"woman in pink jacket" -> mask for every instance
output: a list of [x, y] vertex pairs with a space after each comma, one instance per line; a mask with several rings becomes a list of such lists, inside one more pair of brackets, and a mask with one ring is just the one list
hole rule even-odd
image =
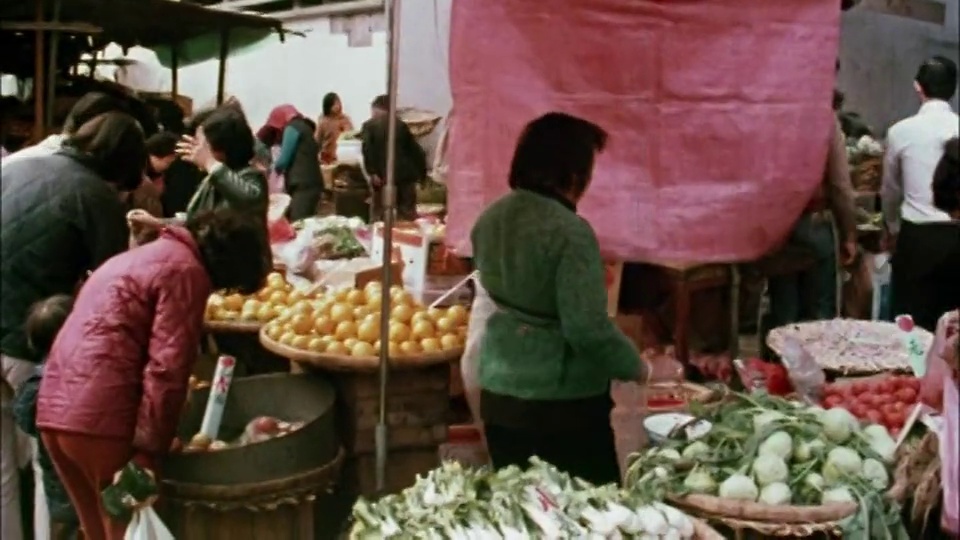
[[130, 461], [156, 472], [159, 459], [170, 449], [187, 391], [188, 380], [199, 350], [202, 322], [207, 298], [213, 290], [230, 289], [249, 294], [259, 289], [272, 265], [264, 221], [226, 208], [200, 214], [188, 221], [185, 228], [167, 227], [154, 242], [115, 256], [97, 269], [80, 290], [72, 311], [54, 343], [46, 362], [37, 405], [37, 426], [56, 469], [80, 517], [85, 536], [91, 540], [122, 539], [126, 524], [114, 522], [103, 510], [100, 491], [112, 483], [113, 475]]

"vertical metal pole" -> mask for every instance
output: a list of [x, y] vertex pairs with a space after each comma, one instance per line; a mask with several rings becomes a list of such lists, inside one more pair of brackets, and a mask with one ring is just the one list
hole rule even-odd
[[221, 32], [218, 73], [218, 82], [216, 102], [218, 106], [224, 102], [225, 94], [225, 81], [227, 61], [229, 50], [229, 36], [230, 30], [224, 27]]
[[[44, 31], [39, 28], [35, 31], [35, 72], [33, 85], [34, 105], [34, 137], [38, 143], [44, 136], [46, 127], [44, 100], [45, 96], [44, 49]], [[35, 0], [35, 19], [38, 24], [43, 23], [44, 0]]]
[[389, 372], [389, 349], [390, 289], [392, 277], [392, 234], [395, 212], [395, 174], [396, 152], [398, 64], [399, 56], [400, 0], [387, 0], [385, 4], [388, 27], [388, 72], [387, 76], [389, 104], [385, 178], [382, 192], [383, 224], [383, 236], [381, 334], [379, 366], [379, 417], [375, 432], [376, 462], [376, 485], [378, 492], [382, 492], [386, 484], [387, 440], [387, 392]]
[[[54, 122], [54, 108], [56, 93], [56, 87], [58, 63], [58, 52], [60, 36], [60, 30], [52, 30], [49, 44], [50, 48], [49, 53], [45, 107], [45, 126], [52, 126]], [[62, 0], [55, 0], [53, 8], [52, 22], [59, 23], [61, 14]]]
[[179, 90], [179, 43], [174, 43], [171, 47], [171, 97], [176, 104]]

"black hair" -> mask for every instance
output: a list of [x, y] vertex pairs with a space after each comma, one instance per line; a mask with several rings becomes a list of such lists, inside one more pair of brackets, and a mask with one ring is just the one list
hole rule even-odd
[[221, 154], [225, 165], [232, 169], [240, 169], [248, 166], [254, 156], [254, 136], [245, 116], [236, 107], [228, 106], [221, 106], [215, 110], [203, 120], [201, 126], [205, 136], [212, 150]]
[[586, 120], [563, 113], [550, 112], [527, 124], [520, 136], [512, 159], [509, 176], [509, 186], [513, 189], [519, 188], [556, 194], [583, 194], [591, 178], [595, 155], [604, 149], [608, 135], [602, 128]]
[[267, 275], [272, 269], [272, 259], [265, 220], [261, 216], [226, 208], [222, 208], [199, 213], [188, 221], [186, 226], [196, 241], [203, 261], [214, 288], [218, 289], [237, 291], [243, 294], [251, 294], [262, 288]]
[[77, 101], [71, 109], [66, 118], [62, 129], [63, 133], [68, 136], [76, 132], [80, 127], [96, 117], [109, 112], [129, 112], [129, 108], [120, 100], [112, 96], [98, 92], [91, 92], [86, 94]]
[[149, 155], [154, 157], [161, 158], [169, 157], [174, 154], [176, 150], [176, 146], [180, 139], [175, 133], [164, 131], [153, 135], [146, 139], [146, 147]]
[[949, 59], [942, 56], [934, 56], [922, 63], [917, 72], [915, 80], [926, 98], [931, 99], [937, 99], [946, 101], [951, 99], [955, 93], [957, 87], [958, 69], [956, 63]]
[[334, 105], [341, 101], [339, 95], [333, 92], [329, 92], [323, 97], [322, 106], [322, 112], [323, 116], [328, 116], [332, 114]]
[[177, 103], [172, 101], [163, 100], [155, 103], [157, 119], [165, 132], [171, 132], [179, 135], [183, 133], [185, 128], [184, 121], [184, 111]]
[[85, 123], [66, 139], [65, 144], [87, 154], [95, 160], [98, 170], [105, 181], [116, 184], [120, 191], [132, 191], [142, 182], [148, 160], [148, 156], [143, 132], [138, 122], [129, 114], [114, 111], [102, 114]]
[[371, 107], [380, 109], [385, 110], [389, 110], [389, 103], [390, 99], [388, 94], [382, 94], [373, 99]]
[[317, 128], [317, 126], [316, 122], [309, 118], [305, 117], [300, 117], [299, 119], [303, 121], [307, 126], [311, 132], [315, 132]]
[[844, 93], [834, 88], [833, 94], [832, 105], [834, 112], [839, 112], [842, 108], [845, 101], [845, 97]]
[[945, 144], [944, 153], [935, 169], [932, 183], [933, 199], [934, 205], [939, 209], [949, 214], [960, 212], [960, 139], [954, 137]]
[[40, 359], [48, 355], [57, 335], [64, 324], [73, 306], [73, 297], [66, 295], [56, 295], [34, 303], [29, 309], [24, 328], [28, 343], [34, 354]]
[[845, 136], [858, 139], [864, 136], [874, 136], [872, 130], [857, 112], [844, 111], [839, 113], [837, 117], [840, 123], [841, 129]]
[[210, 117], [218, 108], [212, 107], [213, 108], [202, 109], [191, 116], [186, 122], [185, 129], [185, 133], [191, 135], [195, 135], [198, 129], [206, 119]]

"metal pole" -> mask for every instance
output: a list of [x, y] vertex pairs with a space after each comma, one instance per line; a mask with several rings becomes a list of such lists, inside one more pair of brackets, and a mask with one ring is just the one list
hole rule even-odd
[[[56, 94], [56, 88], [58, 61], [58, 52], [60, 36], [60, 30], [52, 30], [51, 34], [48, 66], [47, 83], [45, 106], [45, 126], [53, 126], [54, 122], [54, 109]], [[59, 23], [61, 14], [62, 0], [55, 0], [53, 8], [52, 23]]]
[[383, 227], [381, 335], [379, 366], [379, 417], [375, 432], [376, 462], [376, 485], [378, 492], [382, 492], [386, 484], [387, 440], [387, 386], [389, 374], [389, 348], [390, 290], [392, 275], [392, 231], [394, 222], [395, 202], [395, 172], [396, 152], [398, 64], [399, 54], [400, 0], [387, 0], [385, 5], [388, 24], [388, 90], [389, 104], [385, 178], [382, 193]]
[[[35, 142], [39, 142], [46, 134], [46, 124], [45, 120], [46, 112], [44, 105], [45, 92], [44, 53], [44, 31], [39, 28], [35, 32], [35, 79], [33, 84], [34, 106], [34, 134]], [[35, 0], [35, 18], [38, 25], [42, 24], [44, 19], [44, 0]]]
[[222, 105], [225, 99], [225, 82], [227, 63], [229, 52], [229, 44], [230, 28], [224, 28], [221, 30], [220, 41], [218, 73], [218, 81], [216, 101], [217, 106]]

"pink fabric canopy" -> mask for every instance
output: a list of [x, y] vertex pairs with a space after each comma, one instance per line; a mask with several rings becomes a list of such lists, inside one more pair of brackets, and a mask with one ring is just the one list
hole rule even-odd
[[447, 240], [458, 253], [470, 255], [469, 231], [484, 207], [507, 191], [507, 173], [515, 142], [525, 122], [553, 109], [580, 116], [602, 125], [611, 135], [609, 148], [598, 160], [593, 182], [579, 209], [596, 229], [604, 254], [624, 260], [658, 262], [737, 261], [757, 258], [783, 241], [822, 177], [832, 125], [831, 98], [838, 43], [840, 10], [837, 0], [568, 0], [564, 1], [479, 0], [453, 2], [450, 63], [454, 105], [450, 127]]

